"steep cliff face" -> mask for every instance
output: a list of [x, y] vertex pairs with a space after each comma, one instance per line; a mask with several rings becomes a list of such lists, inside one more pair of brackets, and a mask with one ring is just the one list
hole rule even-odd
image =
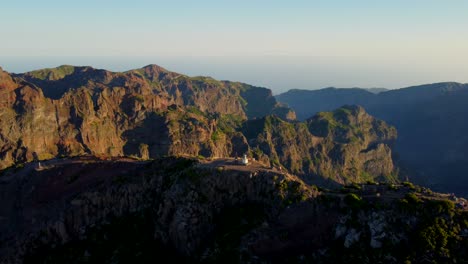
[[290, 123], [273, 116], [269, 116], [261, 119], [248, 121], [243, 125], [243, 132], [247, 138], [254, 156], [261, 160], [268, 159], [274, 165], [282, 165], [298, 175], [302, 175], [310, 181], [320, 183], [326, 180], [342, 184], [353, 182], [362, 182], [376, 180], [396, 181], [396, 173], [392, 158], [390, 146], [397, 136], [395, 129], [384, 122], [376, 119], [367, 114], [362, 107], [352, 106], [347, 106], [331, 112], [323, 112], [304, 122]]
[[[108, 93], [115, 90], [119, 91], [119, 101], [111, 102], [119, 107], [123, 102], [127, 110], [131, 112], [134, 101], [138, 101], [145, 110], [152, 111], [164, 111], [169, 106], [174, 104], [180, 106], [195, 106], [203, 112], [213, 113], [232, 114], [250, 118], [261, 117], [270, 113], [279, 106], [269, 89], [257, 87], [241, 83], [225, 81], [218, 81], [209, 77], [190, 77], [169, 71], [157, 65], [149, 65], [144, 68], [125, 72], [112, 72], [86, 67], [61, 66], [57, 68], [40, 70], [22, 74], [14, 75], [38, 86], [43, 90], [46, 97], [57, 100], [61, 99], [67, 93], [83, 88], [91, 94], [95, 101], [103, 93]], [[262, 102], [262, 104], [255, 103]]]
[[[87, 154], [112, 156], [135, 155], [145, 158], [176, 154], [186, 155], [229, 156], [236, 151], [231, 143], [231, 138], [237, 142], [245, 141], [237, 133], [225, 134], [220, 139], [216, 135], [216, 117], [227, 116], [231, 119], [238, 120], [261, 117], [274, 112], [286, 118], [294, 118], [294, 114], [288, 109], [278, 104], [269, 90], [240, 83], [218, 81], [208, 77], [190, 77], [168, 71], [156, 65], [150, 65], [143, 68], [122, 73], [112, 72], [85, 67], [63, 66], [57, 68], [40, 70], [22, 74], [13, 75], [0, 71], [0, 164], [0, 170], [13, 164], [37, 159], [41, 160], [59, 156], [73, 156]], [[240, 146], [240, 154], [246, 146]]]

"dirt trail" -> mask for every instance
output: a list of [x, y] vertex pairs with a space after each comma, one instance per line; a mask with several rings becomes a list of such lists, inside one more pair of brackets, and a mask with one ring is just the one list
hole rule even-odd
[[252, 172], [260, 170], [278, 173], [283, 173], [281, 172], [287, 173], [287, 170], [280, 170], [276, 168], [272, 168], [261, 163], [257, 161], [252, 161], [250, 160], [248, 165], [244, 165], [241, 163], [241, 159], [236, 160], [235, 158], [220, 158], [216, 159], [208, 160], [203, 160], [200, 162], [200, 166], [213, 167], [223, 167], [224, 169], [231, 170], [247, 171]]

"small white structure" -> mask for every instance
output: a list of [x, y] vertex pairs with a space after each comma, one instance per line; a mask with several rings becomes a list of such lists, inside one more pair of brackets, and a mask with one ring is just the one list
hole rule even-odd
[[242, 159], [242, 164], [244, 165], [248, 165], [249, 162], [246, 154], [245, 154]]

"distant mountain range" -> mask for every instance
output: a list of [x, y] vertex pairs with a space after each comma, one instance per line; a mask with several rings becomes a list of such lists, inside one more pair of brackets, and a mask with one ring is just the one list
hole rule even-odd
[[277, 100], [288, 105], [295, 110], [298, 118], [304, 120], [322, 111], [328, 111], [344, 105], [361, 105], [371, 114], [395, 126], [398, 131], [398, 138], [396, 142], [396, 150], [400, 164], [410, 171], [410, 177], [420, 183], [427, 184], [441, 190], [452, 191], [468, 196], [468, 84], [446, 82], [409, 87], [395, 90], [384, 91], [376, 94], [365, 89], [353, 88], [347, 89], [327, 88], [319, 90], [292, 90], [276, 96]]
[[389, 91], [389, 89], [383, 88], [366, 88], [364, 89], [372, 93], [376, 94], [384, 92]]

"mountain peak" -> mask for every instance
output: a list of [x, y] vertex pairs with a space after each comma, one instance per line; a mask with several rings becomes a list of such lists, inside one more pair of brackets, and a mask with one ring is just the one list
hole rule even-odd
[[156, 64], [150, 64], [145, 66], [144, 65], [143, 69], [149, 69], [159, 71], [164, 71], [168, 72], [168, 70]]
[[150, 64], [148, 65], [143, 67], [142, 70], [146, 71], [144, 72], [153, 75], [163, 73], [169, 73], [170, 71], [158, 65], [154, 64]]
[[3, 89], [13, 89], [15, 86], [15, 84], [13, 80], [11, 75], [0, 67], [0, 90]]
[[154, 64], [150, 64], [141, 68], [136, 70], [132, 70], [142, 74], [147, 78], [153, 81], [158, 80], [162, 78], [167, 75], [178, 75], [158, 65]]

